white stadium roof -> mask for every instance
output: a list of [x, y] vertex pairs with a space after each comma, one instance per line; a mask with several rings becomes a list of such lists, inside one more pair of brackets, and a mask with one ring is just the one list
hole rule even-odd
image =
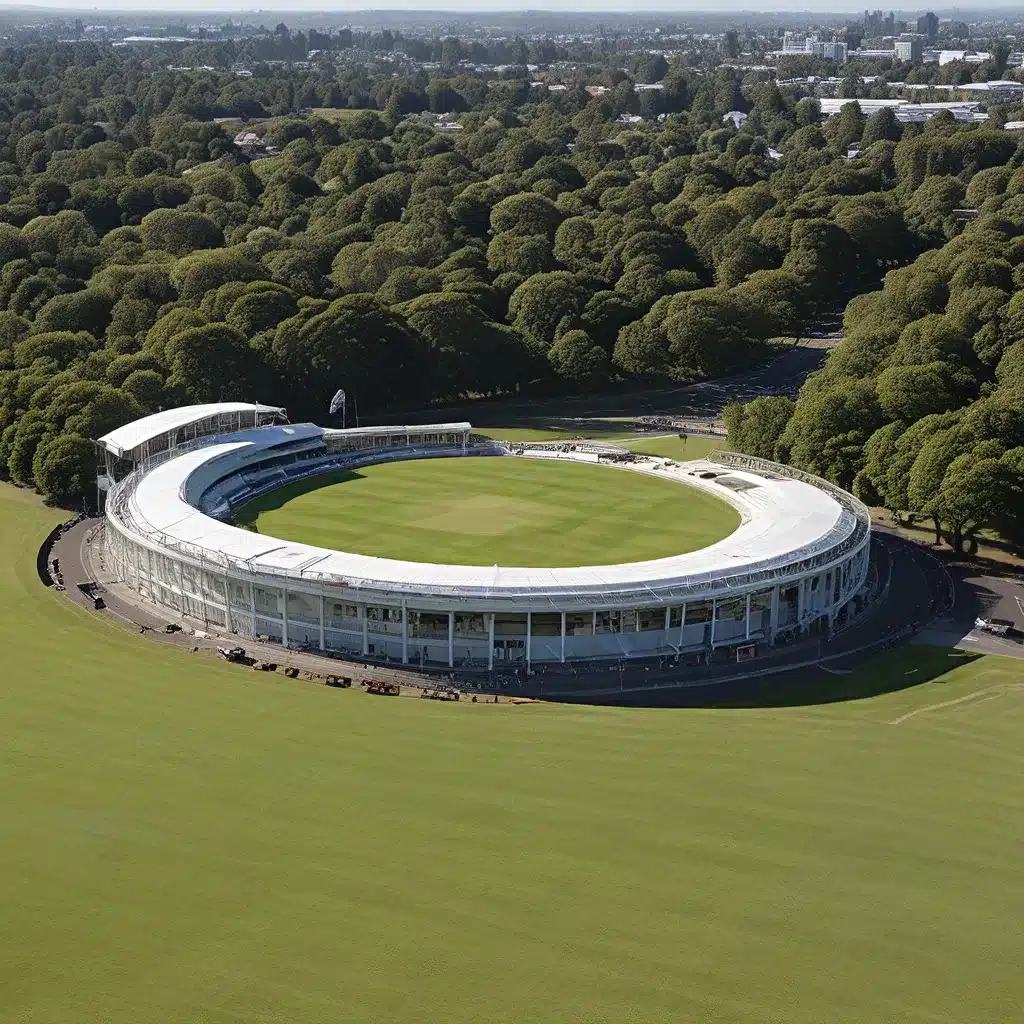
[[[531, 592], [538, 597], [616, 592], [657, 598], [653, 588], [696, 585], [788, 563], [838, 544], [855, 529], [855, 516], [828, 493], [808, 482], [706, 462], [684, 463], [656, 460], [606, 470], [610, 472], [638, 471], [680, 482], [680, 503], [687, 501], [683, 484], [700, 488], [729, 502], [741, 515], [741, 524], [730, 536], [701, 550], [643, 562], [560, 568], [473, 566], [420, 563], [336, 551], [282, 540], [240, 529], [206, 515], [185, 501], [187, 479], [212, 460], [279, 443], [297, 427], [276, 427], [186, 452], [143, 474], [127, 500], [134, 528], [158, 546], [175, 547], [199, 559], [198, 548], [211, 563], [230, 564], [260, 574], [329, 585], [399, 593], [443, 594], [457, 599], [479, 594], [500, 598]], [[718, 474], [713, 480], [700, 477], [701, 472]]]
[[97, 443], [113, 453], [119, 455], [132, 450], [171, 431], [179, 429], [216, 415], [240, 412], [284, 412], [281, 408], [251, 403], [235, 402], [222, 402], [179, 407], [162, 411], [126, 424], [100, 437]]

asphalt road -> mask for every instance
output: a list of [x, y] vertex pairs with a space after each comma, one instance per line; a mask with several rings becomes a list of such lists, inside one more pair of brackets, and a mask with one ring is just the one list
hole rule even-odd
[[[1009, 571], [997, 575], [982, 573], [970, 568], [953, 568], [952, 573], [956, 587], [956, 602], [951, 613], [935, 623], [920, 635], [921, 641], [941, 646], [954, 646], [964, 650], [982, 654], [999, 654], [1024, 658], [1024, 575]], [[1015, 623], [1015, 634], [1002, 638], [974, 628], [975, 620], [979, 617], [1007, 619]]]
[[[842, 340], [828, 335], [788, 349], [772, 361], [739, 374], [675, 388], [650, 390], [543, 401], [519, 401], [481, 402], [404, 414], [407, 422], [425, 422], [439, 418], [467, 419], [479, 427], [516, 426], [566, 426], [566, 420], [574, 421], [582, 428], [588, 419], [598, 420], [645, 415], [667, 415], [691, 417], [696, 420], [713, 420], [719, 418], [724, 408], [734, 402], [746, 402], [763, 395], [785, 395], [794, 398], [808, 375], [823, 365], [829, 350]], [[618, 424], [604, 423], [591, 425], [613, 430]]]

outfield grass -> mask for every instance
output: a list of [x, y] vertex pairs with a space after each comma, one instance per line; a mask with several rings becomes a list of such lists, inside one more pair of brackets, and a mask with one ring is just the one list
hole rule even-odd
[[33, 549], [58, 516], [0, 488], [0, 529], [9, 555], [0, 565], [0, 632], [5, 658], [0, 693], [0, 1021], [24, 1024], [403, 1022], [616, 1022], [991, 1024], [1019, 1020], [1024, 988], [1020, 957], [1024, 911], [1021, 663], [914, 650], [866, 667], [869, 679], [932, 681], [860, 702], [776, 710], [632, 711], [549, 705], [510, 707], [379, 699], [234, 669], [121, 631], [38, 585]]
[[640, 454], [656, 455], [681, 461], [688, 461], [707, 457], [712, 452], [718, 450], [728, 450], [727, 440], [723, 437], [713, 437], [693, 436], [681, 437], [672, 435], [657, 437], [639, 437], [627, 443], [626, 447]]
[[725, 537], [739, 525], [740, 515], [724, 501], [697, 489], [642, 474], [570, 462], [547, 462], [524, 458], [456, 458], [387, 463], [287, 486], [240, 509], [237, 521], [255, 524], [260, 533], [336, 549], [409, 560], [479, 565], [568, 566], [645, 560], [698, 549]]

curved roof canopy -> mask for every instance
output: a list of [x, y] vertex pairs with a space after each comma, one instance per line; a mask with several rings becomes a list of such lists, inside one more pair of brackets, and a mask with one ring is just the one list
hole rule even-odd
[[223, 402], [185, 406], [164, 410], [121, 426], [99, 438], [97, 443], [117, 457], [123, 457], [154, 439], [176, 430], [184, 428], [219, 415], [248, 412], [284, 414], [284, 408], [241, 402]]
[[[661, 459], [622, 468], [656, 475], [715, 494], [740, 511], [742, 523], [731, 535], [701, 550], [641, 562], [558, 568], [494, 567], [410, 562], [326, 549], [251, 532], [214, 519], [188, 502], [188, 478], [218, 461], [225, 476], [230, 476], [242, 462], [253, 462], [302, 427], [285, 427], [231, 438], [179, 455], [142, 476], [128, 501], [136, 528], [162, 545], [205, 557], [213, 564], [235, 565], [249, 572], [317, 584], [368, 589], [391, 593], [433, 594], [463, 600], [471, 596], [599, 596], [613, 604], [610, 596], [657, 601], [664, 590], [681, 585], [723, 585], [727, 577], [793, 563], [839, 543], [855, 531], [856, 517], [828, 493], [807, 482], [706, 462], [677, 463]], [[680, 506], [685, 506], [688, 488], [680, 487]], [[623, 470], [607, 468], [609, 474]]]

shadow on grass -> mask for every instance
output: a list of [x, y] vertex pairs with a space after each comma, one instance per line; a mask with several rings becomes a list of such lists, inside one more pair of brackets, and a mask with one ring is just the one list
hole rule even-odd
[[289, 502], [302, 495], [321, 489], [326, 486], [343, 483], [362, 478], [364, 474], [356, 470], [337, 470], [286, 484], [246, 504], [237, 510], [232, 518], [233, 525], [256, 532], [256, 521], [261, 514], [279, 509]]
[[912, 688], [926, 683], [938, 681], [955, 669], [971, 665], [983, 656], [955, 649], [911, 645], [889, 651], [848, 667], [815, 667], [773, 676], [638, 694], [624, 694], [620, 699], [587, 700], [591, 703], [638, 707], [680, 707], [737, 709], [800, 707], [863, 700]]

